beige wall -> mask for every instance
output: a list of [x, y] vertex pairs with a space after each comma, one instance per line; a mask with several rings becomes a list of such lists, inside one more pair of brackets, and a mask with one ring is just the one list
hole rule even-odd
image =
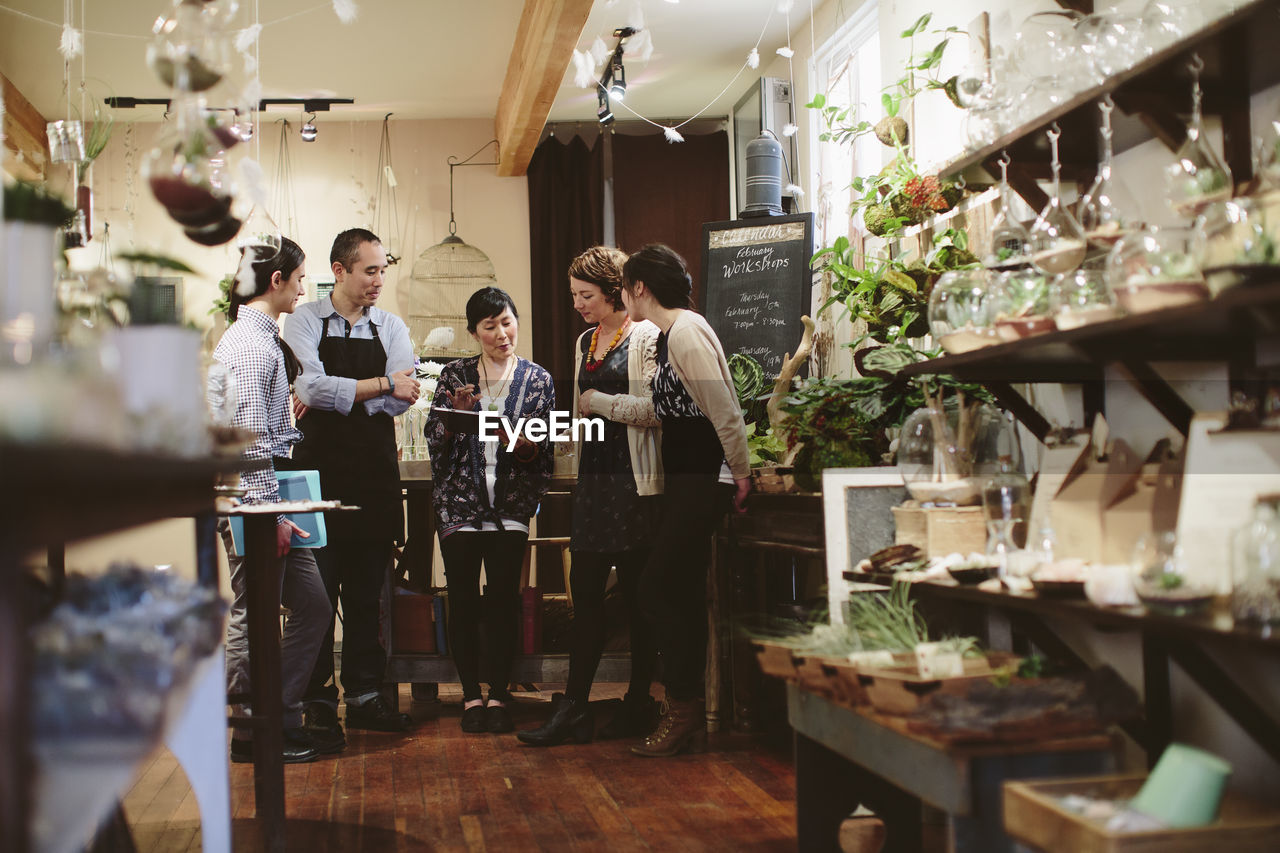
[[[161, 125], [153, 122], [131, 124], [119, 122], [109, 146], [95, 166], [95, 236], [101, 237], [102, 223], [109, 222], [113, 251], [144, 249], [180, 257], [202, 275], [184, 281], [184, 306], [187, 320], [204, 328], [213, 328], [207, 312], [217, 292], [216, 281], [235, 268], [237, 257], [233, 247], [205, 248], [189, 242], [152, 197], [137, 172]], [[327, 258], [334, 234], [347, 227], [373, 225], [381, 123], [326, 121], [322, 113], [316, 142], [302, 143], [292, 118], [289, 143], [299, 227], [291, 235], [306, 251], [308, 281], [332, 280]], [[411, 267], [417, 255], [449, 234], [449, 154], [464, 159], [494, 136], [491, 120], [399, 121], [391, 120], [390, 131], [401, 235], [379, 234], [404, 260], [392, 268], [379, 306], [403, 316], [408, 311]], [[458, 235], [490, 256], [500, 285], [511, 293], [525, 321], [517, 347], [520, 354], [529, 357], [538, 313], [530, 303], [527, 183], [524, 178], [499, 178], [490, 166], [467, 166], [454, 171], [454, 206]], [[172, 564], [177, 571], [194, 574], [193, 526], [190, 521], [175, 520], [73, 545], [68, 550], [67, 567], [92, 570], [126, 557], [147, 564]], [[281, 129], [277, 124], [262, 127], [259, 157], [271, 190]], [[490, 148], [477, 157], [477, 162], [494, 160]], [[90, 246], [91, 260], [96, 263], [98, 247]], [[232, 153], [243, 157], [246, 145]], [[388, 222], [385, 210], [379, 221]]]
[[[278, 225], [306, 251], [308, 281], [332, 280], [327, 257], [334, 235], [347, 227], [374, 227], [381, 123], [328, 120], [320, 114], [317, 141], [306, 144], [297, 136], [298, 122], [291, 116], [289, 144], [297, 219], [297, 229], [288, 228], [284, 212], [272, 210]], [[389, 125], [401, 233], [390, 233], [388, 206], [377, 216], [379, 237], [404, 260], [392, 268], [379, 306], [402, 316], [408, 311], [411, 267], [419, 254], [449, 234], [449, 155], [465, 158], [494, 137], [491, 120], [392, 120]], [[201, 274], [184, 282], [186, 318], [203, 327], [211, 325], [207, 311], [216, 295], [216, 281], [235, 269], [238, 258], [233, 246], [203, 248], [186, 239], [153, 198], [137, 173], [161, 126], [155, 122], [119, 123], [108, 148], [94, 168], [95, 235], [100, 236], [103, 222], [110, 222], [113, 250], [142, 249], [170, 254], [185, 261]], [[497, 177], [492, 166], [469, 166], [455, 170], [455, 212], [459, 236], [487, 253], [495, 267], [499, 285], [508, 290], [524, 313], [529, 306], [529, 253], [526, 179]], [[264, 120], [257, 156], [265, 174], [268, 198], [272, 200], [281, 125]], [[231, 150], [232, 160], [254, 155], [251, 142]], [[526, 327], [518, 348], [526, 356], [530, 351], [532, 324]], [[493, 161], [491, 147], [476, 162]]]

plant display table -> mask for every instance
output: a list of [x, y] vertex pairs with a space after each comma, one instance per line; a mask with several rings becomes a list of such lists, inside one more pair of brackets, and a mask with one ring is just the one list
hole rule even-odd
[[791, 684], [787, 689], [789, 721], [795, 730], [797, 825], [798, 850], [815, 853], [838, 850], [839, 824], [861, 803], [871, 809], [886, 823], [887, 835], [884, 853], [919, 851], [921, 843], [921, 802], [937, 808], [947, 814], [948, 850], [957, 853], [1001, 853], [1015, 848], [1003, 829], [1001, 786], [1004, 780], [1069, 775], [1096, 775], [1114, 771], [1117, 742], [1108, 734], [1001, 745], [950, 746], [907, 731], [904, 721], [863, 709], [850, 709]]

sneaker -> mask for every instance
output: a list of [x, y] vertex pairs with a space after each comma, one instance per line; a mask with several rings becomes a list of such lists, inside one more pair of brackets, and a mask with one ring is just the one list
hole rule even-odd
[[303, 728], [310, 737], [318, 753], [323, 754], [334, 754], [342, 752], [346, 747], [346, 739], [335, 708], [323, 702], [310, 702], [305, 705]]
[[504, 705], [489, 704], [484, 710], [485, 730], [491, 733], [508, 733], [514, 731], [514, 724], [509, 709]]
[[389, 732], [406, 732], [413, 721], [408, 715], [400, 713], [391, 706], [383, 696], [378, 695], [358, 705], [347, 704], [346, 719], [348, 728]]
[[[284, 741], [282, 755], [283, 764], [309, 763], [317, 759], [318, 753], [305, 731], [300, 728], [284, 729]], [[230, 758], [233, 763], [253, 763], [253, 744], [251, 740], [233, 738], [231, 742]]]
[[482, 705], [477, 705], [464, 709], [461, 718], [461, 728], [463, 732], [470, 733], [483, 733], [488, 731], [486, 720], [486, 708]]

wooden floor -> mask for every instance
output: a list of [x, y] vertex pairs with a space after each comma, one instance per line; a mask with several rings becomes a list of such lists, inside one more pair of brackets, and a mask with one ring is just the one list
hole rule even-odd
[[[795, 851], [794, 771], [787, 746], [740, 735], [713, 735], [707, 753], [668, 759], [646, 759], [631, 755], [624, 740], [539, 749], [522, 746], [513, 735], [468, 735], [460, 731], [461, 695], [443, 684], [438, 717], [422, 706], [411, 706], [406, 685], [400, 704], [420, 721], [408, 736], [348, 731], [348, 749], [339, 756], [285, 768], [289, 850], [322, 853], [326, 851], [650, 851]], [[170, 753], [161, 751], [140, 777], [123, 804], [139, 853], [200, 851], [198, 810], [182, 769]], [[255, 834], [252, 765], [231, 764], [233, 836], [235, 852], [261, 850]], [[548, 692], [519, 694], [514, 714], [518, 729], [540, 724], [548, 712]], [[596, 685], [592, 702], [598, 706], [621, 695], [624, 685]], [[611, 707], [599, 708], [598, 722], [609, 718]]]

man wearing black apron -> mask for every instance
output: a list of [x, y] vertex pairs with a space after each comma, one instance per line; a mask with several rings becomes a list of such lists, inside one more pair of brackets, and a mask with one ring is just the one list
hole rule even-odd
[[330, 297], [299, 306], [284, 326], [284, 336], [305, 368], [295, 387], [300, 403], [298, 425], [305, 437], [294, 449], [293, 464], [299, 468], [319, 470], [323, 497], [362, 509], [326, 514], [328, 545], [315, 554], [331, 603], [342, 602], [343, 646], [340, 677], [335, 677], [332, 620], [304, 697], [306, 727], [317, 743], [346, 744], [337, 715], [338, 681], [345, 693], [347, 725], [352, 728], [403, 732], [411, 721], [380, 694], [387, 658], [379, 637], [380, 598], [394, 544], [403, 532], [403, 517], [393, 417], [406, 411], [419, 396], [412, 347], [404, 321], [375, 307], [387, 266], [386, 253], [375, 234], [360, 228], [339, 233], [330, 254], [335, 286]]

